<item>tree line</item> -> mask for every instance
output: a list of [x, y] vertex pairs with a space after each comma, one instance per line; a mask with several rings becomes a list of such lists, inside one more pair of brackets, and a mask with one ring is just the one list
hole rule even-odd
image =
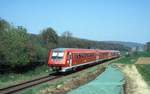
[[0, 19], [0, 65], [8, 65], [12, 67], [19, 66], [23, 66], [34, 63], [35, 64], [39, 63], [39, 62], [43, 64], [47, 63], [48, 54], [49, 50], [55, 48], [59, 47], [74, 48], [87, 48], [106, 49], [110, 49], [124, 51], [128, 51], [130, 48], [124, 46], [119, 44], [114, 44], [97, 41], [95, 41], [84, 39], [73, 37], [72, 33], [68, 31], [65, 32], [61, 35], [59, 37], [57, 33], [53, 28], [49, 27], [44, 29], [38, 34], [34, 34], [28, 33], [27, 29], [25, 27], [21, 26], [15, 26], [11, 24], [5, 20], [1, 18]]

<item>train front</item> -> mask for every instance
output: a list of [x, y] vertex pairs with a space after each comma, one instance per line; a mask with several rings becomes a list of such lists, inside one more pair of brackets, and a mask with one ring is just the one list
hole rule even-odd
[[65, 50], [57, 48], [58, 49], [54, 49], [50, 51], [49, 55], [48, 66], [52, 68], [53, 71], [60, 71], [62, 68], [63, 67], [67, 66], [65, 64]]

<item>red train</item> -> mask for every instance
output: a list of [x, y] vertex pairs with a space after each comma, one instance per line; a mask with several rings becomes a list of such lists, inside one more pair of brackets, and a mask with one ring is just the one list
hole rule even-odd
[[54, 70], [64, 72], [68, 70], [77, 68], [77, 67], [85, 65], [90, 64], [104, 60], [107, 60], [119, 57], [120, 56], [120, 52], [115, 50], [106, 50], [90, 49], [84, 49], [68, 48], [58, 48], [51, 50], [49, 54], [48, 66], [52, 68]]

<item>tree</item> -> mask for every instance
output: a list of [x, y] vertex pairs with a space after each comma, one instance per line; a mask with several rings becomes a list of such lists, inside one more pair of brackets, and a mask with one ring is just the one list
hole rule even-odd
[[7, 64], [6, 63], [13, 66], [18, 65], [23, 65], [28, 63], [29, 61], [28, 55], [26, 50], [27, 50], [28, 41], [29, 41], [28, 35], [26, 29], [24, 27], [20, 26], [16, 28], [12, 25], [10, 25], [7, 21], [3, 20], [0, 20], [0, 34], [1, 32], [0, 39], [0, 59], [3, 63]]
[[28, 63], [29, 63], [29, 58], [27, 52], [27, 47], [29, 40], [27, 32], [26, 33], [25, 29], [13, 28], [15, 29], [11, 29], [7, 35], [9, 37], [5, 39], [5, 43], [4, 44], [6, 48], [5, 50], [5, 54], [6, 56], [7, 62], [12, 63], [13, 66], [18, 65], [24, 65]]
[[72, 33], [70, 31], [66, 31], [64, 32], [63, 32], [59, 39], [59, 44], [61, 47], [65, 47], [70, 48], [75, 47], [74, 42], [74, 38], [72, 37]]
[[6, 21], [5, 20], [0, 18], [0, 32], [7, 31], [8, 31], [9, 27], [10, 29], [10, 24]]
[[10, 26], [10, 24], [6, 21], [5, 20], [0, 18], [0, 64], [3, 63], [5, 63], [6, 59], [5, 55], [5, 51], [6, 47], [4, 45], [5, 43], [5, 39], [9, 37], [7, 37], [7, 32]]
[[72, 38], [72, 33], [70, 31], [66, 31], [62, 33], [62, 37], [66, 38], [67, 39]]
[[50, 28], [45, 29], [41, 32], [41, 36], [44, 44], [49, 48], [54, 48], [52, 46], [57, 44], [58, 42], [58, 36], [55, 30], [49, 27]]

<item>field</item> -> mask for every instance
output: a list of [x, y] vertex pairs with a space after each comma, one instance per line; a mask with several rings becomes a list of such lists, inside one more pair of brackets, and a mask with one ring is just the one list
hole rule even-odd
[[150, 64], [150, 57], [140, 57], [136, 63], [137, 64]]
[[150, 86], [150, 57], [141, 57], [141, 59], [140, 57], [136, 63], [136, 66], [138, 70], [143, 77], [143, 78]]
[[150, 65], [149, 61], [150, 57], [150, 53], [148, 52], [142, 52], [134, 54], [133, 54], [129, 56], [125, 56], [120, 59], [120, 60], [113, 62], [113, 63], [117, 64], [121, 64], [118, 66], [122, 66], [121, 69], [125, 74], [126, 75], [127, 85], [127, 94], [149, 94], [150, 86]]
[[128, 64], [136, 64], [136, 66], [138, 70], [141, 74], [144, 79], [149, 82], [150, 80], [150, 62], [149, 64], [150, 60], [149, 62], [150, 56], [150, 52], [142, 52], [128, 56], [125, 56], [120, 59], [120, 60], [113, 62], [113, 63]]

